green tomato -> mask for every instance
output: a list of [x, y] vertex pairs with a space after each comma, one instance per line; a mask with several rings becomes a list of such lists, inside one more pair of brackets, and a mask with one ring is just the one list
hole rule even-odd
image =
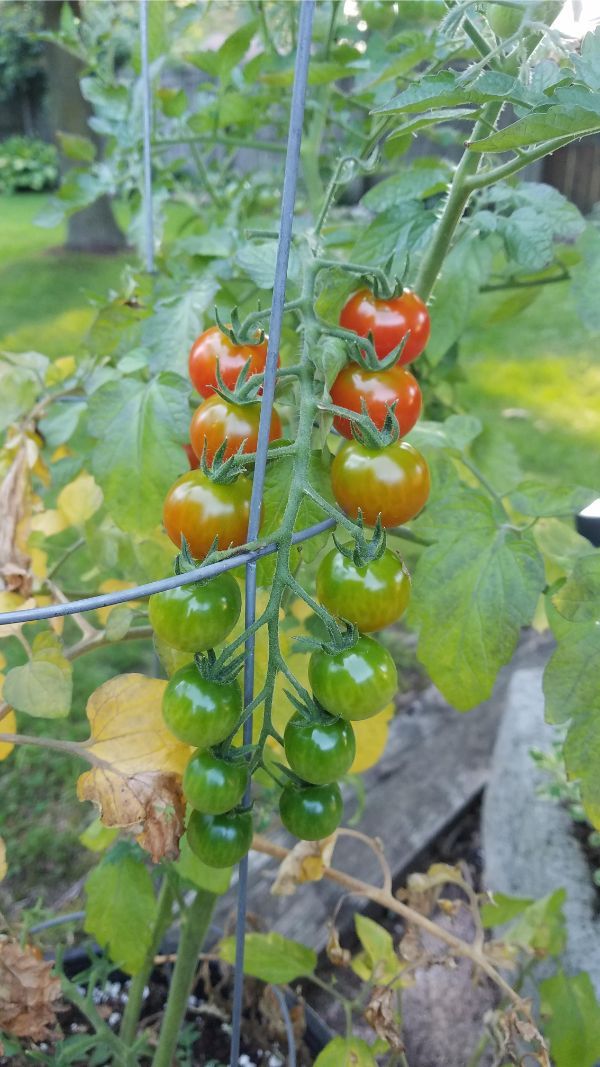
[[151, 625], [159, 637], [174, 648], [189, 652], [205, 651], [223, 642], [239, 618], [241, 607], [241, 593], [238, 583], [230, 573], [225, 572], [211, 580], [190, 585], [176, 587], [154, 595], [149, 600], [149, 617]]
[[252, 818], [249, 812], [230, 812], [214, 815], [193, 811], [187, 827], [187, 836], [190, 847], [196, 856], [209, 866], [217, 868], [230, 867], [238, 863], [248, 852], [252, 841], [253, 831]]
[[249, 776], [246, 764], [222, 759], [207, 751], [197, 751], [191, 758], [186, 767], [183, 778], [183, 790], [185, 798], [192, 807], [207, 814], [221, 814], [234, 808], [241, 800], [247, 788]]
[[169, 730], [182, 741], [199, 749], [207, 749], [226, 739], [235, 729], [242, 712], [242, 695], [237, 681], [225, 684], [204, 679], [194, 663], [181, 667], [169, 680], [163, 698], [163, 716]]
[[296, 714], [289, 720], [284, 733], [284, 744], [285, 754], [290, 767], [299, 777], [312, 784], [321, 785], [332, 782], [346, 774], [354, 761], [356, 746], [353, 730], [349, 722], [327, 716], [320, 720], [307, 721], [302, 715]]
[[524, 12], [524, 8], [501, 3], [488, 2], [485, 6], [484, 11], [486, 17], [489, 24], [496, 36], [503, 40], [510, 37], [517, 32], [523, 20]]
[[318, 570], [316, 584], [318, 599], [330, 612], [356, 625], [361, 632], [370, 632], [383, 629], [401, 617], [409, 602], [411, 585], [409, 573], [400, 559], [388, 549], [375, 561], [359, 568], [339, 550], [333, 549], [323, 559]]
[[335, 782], [327, 785], [309, 785], [299, 788], [287, 786], [283, 789], [279, 803], [281, 821], [287, 830], [302, 840], [319, 840], [330, 836], [340, 824], [343, 813], [343, 803], [340, 788]]
[[360, 636], [355, 646], [332, 655], [322, 650], [313, 651], [309, 663], [309, 679], [314, 695], [323, 708], [331, 714], [349, 720], [359, 720], [369, 718], [383, 709], [393, 699], [398, 687], [397, 670], [393, 659], [388, 650], [369, 636]]

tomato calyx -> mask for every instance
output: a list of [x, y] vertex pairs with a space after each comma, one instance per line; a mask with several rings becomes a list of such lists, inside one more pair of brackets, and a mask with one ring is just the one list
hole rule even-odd
[[332, 536], [337, 549], [346, 558], [352, 561], [355, 566], [362, 567], [374, 562], [382, 556], [386, 549], [386, 534], [379, 517], [376, 522], [371, 540], [364, 535], [364, 524], [360, 513], [353, 544], [342, 544], [337, 538], [334, 532]]
[[244, 656], [241, 655], [228, 662], [222, 662], [220, 656], [218, 660], [214, 650], [210, 649], [205, 653], [197, 653], [194, 657], [195, 666], [203, 679], [217, 684], [230, 685], [235, 679], [244, 663]]
[[[314, 637], [303, 635], [293, 639], [294, 647], [298, 652], [307, 653], [317, 650], [322, 650], [332, 656], [351, 648], [355, 645], [360, 636], [357, 627], [345, 620], [341, 620], [342, 628], [330, 615], [330, 621], [327, 625], [330, 641], [324, 641]], [[293, 704], [293, 698], [288, 691], [289, 698]]]
[[[191, 571], [197, 569], [198, 565], [198, 561], [192, 556], [188, 542], [183, 534], [181, 536], [181, 548], [175, 559], [174, 568], [175, 575], [180, 575]], [[217, 542], [217, 538], [215, 538], [211, 547], [210, 552], [215, 550]]]
[[229, 485], [236, 481], [239, 476], [247, 472], [247, 468], [244, 464], [244, 459], [248, 457], [244, 454], [244, 440], [235, 453], [226, 459], [224, 458], [227, 448], [227, 437], [222, 443], [215, 453], [211, 463], [207, 459], [207, 441], [205, 437], [200, 463], [200, 468], [203, 474], [216, 484]]
[[[351, 360], [366, 369], [373, 371], [380, 371], [389, 369], [401, 361], [402, 354], [410, 337], [411, 330], [407, 330], [398, 345], [393, 348], [385, 357], [380, 358], [376, 353], [374, 336], [372, 331], [367, 332], [366, 338], [361, 338], [361, 342], [352, 340], [349, 344], [348, 353]], [[369, 343], [365, 346], [365, 340]]]
[[259, 345], [263, 343], [266, 335], [262, 328], [249, 333], [249, 330], [244, 328], [244, 324], [240, 322], [239, 312], [237, 306], [232, 309], [230, 317], [231, 321], [229, 325], [225, 324], [221, 321], [217, 307], [215, 305], [215, 320], [221, 332], [229, 338], [234, 345]]
[[235, 386], [231, 389], [224, 383], [218, 362], [215, 369], [218, 388], [214, 391], [225, 400], [240, 406], [256, 403], [262, 389], [264, 374], [250, 374], [251, 359], [248, 359], [244, 364], [238, 376]]

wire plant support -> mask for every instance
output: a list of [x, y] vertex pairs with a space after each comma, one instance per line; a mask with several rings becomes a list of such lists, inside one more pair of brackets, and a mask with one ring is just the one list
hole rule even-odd
[[[298, 39], [283, 183], [280, 224], [261, 412], [253, 480], [248, 533], [248, 546], [258, 541], [269, 440], [269, 433], [277, 375], [277, 363], [281, 334], [299, 165], [314, 8], [314, 0], [301, 0], [299, 7]], [[131, 601], [169, 589], [207, 579], [241, 566], [245, 566], [245, 627], [251, 627], [256, 617], [257, 560], [277, 551], [277, 544], [269, 543], [243, 551], [236, 551], [217, 561], [171, 577], [119, 591], [41, 607], [0, 613], [0, 626], [28, 623], [91, 611]], [[152, 274], [155, 270], [152, 196], [151, 150], [152, 109], [148, 45], [148, 0], [139, 0], [139, 16], [142, 81], [144, 256], [146, 270]], [[236, 948], [230, 1056], [231, 1067], [238, 1067], [242, 1014], [245, 930], [247, 905], [248, 861], [246, 857], [240, 862], [237, 901]], [[245, 642], [244, 705], [251, 705], [254, 695], [255, 635], [251, 633]], [[328, 518], [292, 535], [292, 544], [298, 544], [335, 526], [336, 519]], [[296, 1059], [289, 1016], [286, 1008], [284, 1017], [290, 1042], [289, 1063], [293, 1065]], [[252, 716], [244, 722], [244, 744], [252, 742]]]

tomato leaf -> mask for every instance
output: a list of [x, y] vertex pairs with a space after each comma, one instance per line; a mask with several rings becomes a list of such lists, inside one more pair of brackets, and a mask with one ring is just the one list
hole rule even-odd
[[562, 516], [572, 517], [597, 498], [597, 491], [580, 487], [555, 487], [532, 481], [520, 483], [509, 495], [509, 500], [512, 506], [523, 515], [542, 517]]
[[600, 1056], [600, 1008], [590, 976], [586, 972], [567, 977], [562, 970], [540, 983], [541, 1014], [545, 1021], [543, 1029], [550, 1042], [553, 1062], [559, 1067], [593, 1067]]
[[318, 1056], [313, 1067], [376, 1067], [376, 1060], [369, 1045], [363, 1040], [355, 1037], [346, 1038], [338, 1037], [333, 1039]]
[[53, 662], [39, 657], [9, 671], [4, 681], [3, 696], [7, 703], [16, 710], [36, 717], [47, 718], [63, 718], [69, 715], [72, 695], [72, 666], [66, 661]]
[[547, 140], [564, 137], [574, 139], [597, 132], [600, 128], [600, 112], [593, 107], [598, 105], [590, 93], [589, 108], [559, 104], [531, 113], [508, 126], [486, 137], [470, 143], [468, 147], [477, 152], [503, 152], [520, 147], [532, 145]]
[[[422, 552], [414, 576], [411, 619], [420, 631], [418, 654], [435, 684], [458, 710], [466, 710], [490, 696], [498, 670], [511, 659], [522, 627], [531, 622], [545, 581], [543, 562], [530, 533], [520, 534], [502, 524], [492, 501], [477, 492], [464, 490], [452, 492], [424, 514], [426, 533], [437, 538], [437, 543]], [[446, 620], [440, 628], [439, 619]]]
[[144, 863], [129, 848], [125, 851], [117, 846], [88, 876], [85, 888], [87, 898], [85, 928], [109, 954], [114, 963], [132, 975], [141, 969], [151, 942], [156, 911], [156, 903], [151, 876]]
[[450, 347], [462, 335], [468, 324], [479, 290], [491, 268], [491, 249], [486, 241], [473, 237], [465, 238], [453, 248], [447, 258], [436, 286], [435, 297], [430, 309], [431, 319], [431, 336], [427, 348], [428, 357], [435, 365], [439, 362]]
[[[286, 938], [274, 931], [267, 934], [252, 933], [246, 934], [245, 941], [244, 968], [245, 973], [251, 976], [273, 984], [286, 984], [299, 978], [313, 973], [317, 964], [317, 956], [314, 950], [298, 942]], [[222, 959], [231, 964], [235, 963], [235, 937], [229, 937], [220, 942], [219, 954]]]
[[501, 933], [501, 940], [510, 944], [533, 950], [540, 955], [559, 956], [564, 949], [566, 941], [566, 930], [563, 910], [567, 893], [561, 888], [540, 899], [515, 898], [499, 893], [494, 893], [492, 903], [486, 904], [481, 908], [482, 922], [485, 928], [508, 927]]
[[97, 439], [92, 455], [92, 471], [104, 493], [107, 506], [115, 521], [125, 530], [138, 533], [151, 533], [158, 524], [165, 495], [172, 483], [182, 471], [181, 446], [187, 439], [189, 416], [186, 384], [179, 376], [170, 372], [164, 372], [148, 383], [129, 378], [116, 382], [108, 382], [93, 395], [89, 403], [88, 430]]
[[186, 285], [183, 291], [164, 298], [157, 303], [154, 314], [143, 323], [142, 340], [150, 352], [150, 367], [155, 372], [165, 370], [186, 374], [189, 349], [204, 326], [204, 316], [208, 309], [212, 308], [219, 284], [212, 278], [202, 276], [191, 284]]
[[183, 837], [180, 846], [180, 856], [173, 866], [181, 878], [190, 883], [196, 887], [218, 895], [226, 893], [229, 887], [232, 873], [232, 868], [216, 868], [207, 866], [191, 850], [188, 843], [187, 837]]

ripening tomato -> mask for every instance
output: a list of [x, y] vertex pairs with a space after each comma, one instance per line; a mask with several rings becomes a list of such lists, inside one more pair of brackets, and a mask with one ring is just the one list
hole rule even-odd
[[199, 468], [199, 461], [190, 443], [182, 446], [188, 460], [190, 469], [194, 470]]
[[393, 699], [398, 687], [397, 668], [389, 651], [372, 637], [361, 635], [353, 647], [331, 654], [320, 648], [311, 654], [309, 665], [309, 680], [314, 696], [321, 706], [332, 715], [339, 716], [347, 720], [368, 719], [380, 711]]
[[386, 548], [381, 556], [369, 564], [359, 567], [339, 550], [333, 549], [321, 560], [316, 579], [317, 597], [330, 613], [338, 616], [357, 626], [362, 633], [381, 630], [399, 619], [408, 605], [411, 587], [410, 576], [403, 563], [390, 549]]
[[167, 533], [175, 545], [180, 548], [183, 534], [194, 558], [201, 559], [206, 555], [216, 537], [218, 549], [223, 550], [246, 542], [252, 484], [248, 478], [241, 474], [233, 483], [221, 484], [214, 482], [200, 470], [186, 472], [173, 484], [165, 499], [163, 511], [163, 521]]
[[[190, 440], [197, 456], [201, 457], [206, 446], [206, 459], [210, 463], [221, 444], [227, 439], [224, 459], [235, 454], [242, 445], [245, 453], [255, 452], [257, 446], [261, 405], [257, 403], [240, 405], [232, 403], [215, 394], [200, 405], [193, 415], [190, 427]], [[281, 423], [277, 411], [273, 409], [268, 440], [273, 441], [280, 438], [282, 434]]]
[[323, 785], [309, 785], [299, 788], [287, 785], [282, 792], [279, 805], [281, 821], [288, 831], [302, 840], [319, 840], [330, 836], [339, 826], [343, 813], [343, 803], [339, 786], [335, 783]]
[[200, 335], [194, 343], [189, 354], [189, 375], [194, 386], [203, 397], [212, 397], [217, 387], [216, 367], [218, 362], [221, 379], [227, 388], [234, 389], [240, 373], [247, 361], [251, 360], [249, 374], [264, 373], [267, 355], [267, 337], [258, 345], [235, 345], [217, 326], [213, 326]]
[[422, 509], [428, 498], [430, 486], [429, 470], [425, 458], [408, 442], [395, 442], [380, 450], [367, 448], [355, 441], [346, 441], [336, 455], [332, 465], [331, 474], [333, 493], [338, 504], [351, 518], [357, 518], [360, 508], [365, 524], [374, 526], [379, 515], [384, 528], [390, 528], [402, 524], [415, 517]]
[[246, 790], [249, 779], [248, 767], [245, 763], [226, 760], [220, 758], [207, 751], [197, 751], [191, 758], [184, 771], [182, 787], [186, 801], [195, 809], [206, 814], [222, 814], [234, 808], [241, 800]]
[[242, 695], [237, 681], [223, 683], [205, 679], [193, 662], [177, 670], [170, 679], [163, 695], [162, 714], [168, 728], [180, 741], [199, 749], [207, 749], [225, 740], [235, 729], [242, 712]]
[[[422, 395], [417, 381], [410, 371], [398, 365], [379, 372], [372, 372], [352, 362], [344, 367], [335, 380], [330, 391], [333, 404], [361, 414], [361, 400], [365, 402], [368, 413], [375, 424], [380, 430], [383, 426], [388, 407], [395, 403], [394, 411], [399, 424], [401, 436], [407, 434], [414, 426], [420, 416], [422, 405]], [[340, 434], [349, 440], [353, 438], [351, 420], [335, 415], [333, 424]]]
[[158, 636], [169, 645], [182, 651], [194, 652], [208, 650], [223, 642], [239, 618], [241, 607], [241, 593], [238, 583], [231, 573], [225, 572], [210, 580], [173, 588], [150, 596], [148, 607], [150, 623]]
[[378, 357], [382, 359], [392, 351], [410, 331], [410, 334], [399, 359], [399, 364], [408, 364], [417, 358], [425, 349], [430, 333], [430, 319], [426, 305], [417, 294], [405, 288], [400, 296], [387, 300], [378, 299], [366, 288], [352, 295], [346, 303], [340, 315], [340, 324], [345, 328], [353, 331], [363, 338], [372, 333], [374, 346]]
[[295, 714], [288, 722], [284, 734], [284, 746], [286, 758], [291, 769], [303, 780], [316, 785], [327, 784], [336, 780], [348, 772], [355, 758], [356, 747], [353, 729], [349, 722], [328, 715], [309, 721], [299, 714]]
[[195, 811], [191, 815], [187, 828], [188, 843], [195, 855], [210, 867], [221, 868], [234, 866], [246, 855], [252, 842], [253, 831], [252, 818], [249, 812], [238, 812], [234, 811], [216, 815], [206, 814]]

